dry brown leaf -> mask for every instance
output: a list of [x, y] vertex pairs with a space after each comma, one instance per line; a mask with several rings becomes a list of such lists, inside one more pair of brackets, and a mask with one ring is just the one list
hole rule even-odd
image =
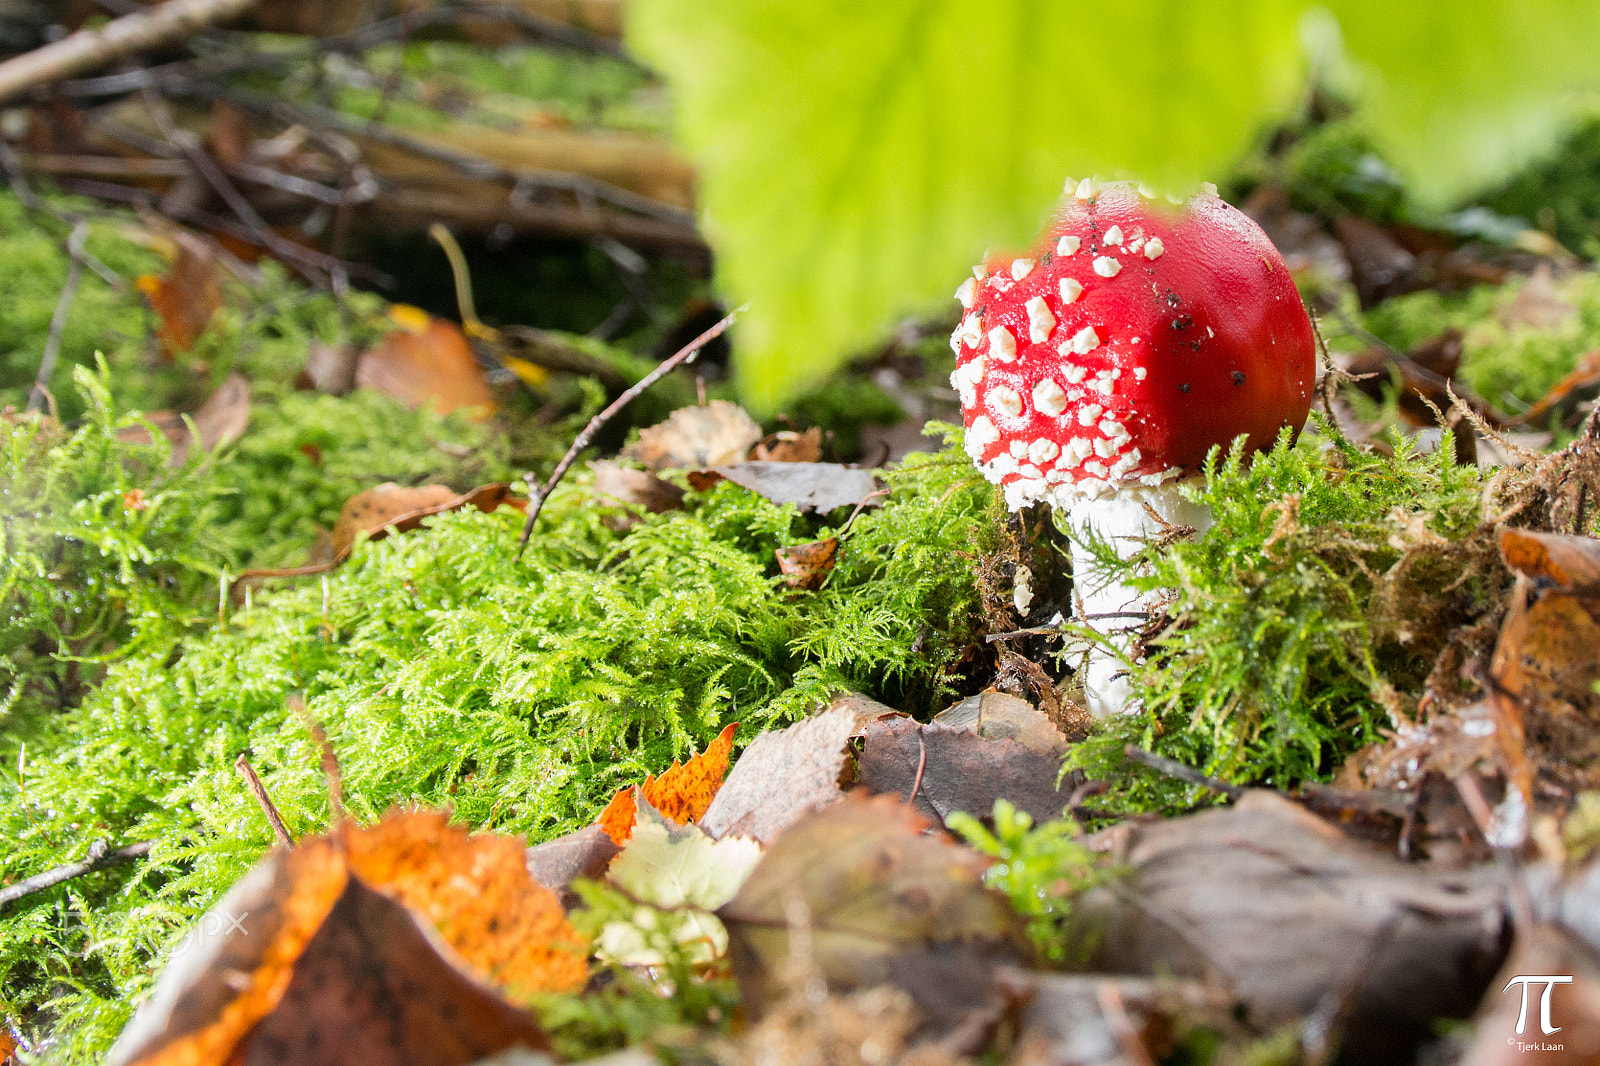
[[991, 817], [996, 799], [1005, 799], [1040, 823], [1061, 818], [1074, 786], [1073, 778], [1061, 775], [1061, 758], [1065, 745], [1057, 752], [1038, 753], [1011, 739], [990, 740], [972, 731], [935, 724], [922, 725], [906, 717], [875, 721], [867, 727], [865, 745], [857, 761], [857, 780], [873, 793], [889, 793], [912, 802], [917, 809], [943, 820], [958, 810], [984, 820]]
[[[649, 775], [641, 787], [644, 797], [656, 811], [680, 825], [695, 822], [707, 811], [721, 786], [729, 764], [734, 734], [738, 723], [731, 723], [700, 753], [681, 765], [675, 760], [671, 767], [659, 776]], [[634, 787], [630, 786], [617, 792], [596, 821], [619, 847], [626, 843], [632, 832], [637, 812], [633, 794]]]
[[609, 461], [596, 461], [590, 465], [594, 476], [594, 491], [598, 494], [629, 506], [637, 507], [654, 514], [680, 509], [686, 491], [678, 486], [647, 473]]
[[521, 840], [497, 835], [469, 835], [439, 811], [391, 812], [378, 825], [305, 840], [291, 852], [275, 851], [237, 884], [197, 927], [205, 933], [177, 949], [151, 998], [124, 1031], [110, 1055], [113, 1065], [184, 1066], [239, 1061], [310, 1061], [367, 1066], [400, 1066], [414, 1062], [469, 1063], [510, 1046], [547, 1047], [535, 1017], [503, 998], [487, 980], [522, 994], [572, 989], [587, 979], [586, 946], [567, 923], [556, 896], [528, 876]]
[[211, 245], [205, 239], [184, 231], [178, 231], [172, 236], [178, 252], [166, 276], [142, 275], [135, 279], [135, 285], [147, 298], [158, 317], [158, 332], [163, 353], [168, 358], [191, 349], [221, 305], [221, 293], [217, 260]]
[[414, 408], [425, 404], [442, 415], [465, 409], [485, 418], [494, 410], [494, 400], [480, 367], [463, 332], [454, 323], [399, 305], [391, 309], [391, 318], [400, 326], [360, 356], [355, 370], [355, 384], [379, 390]]
[[1098, 936], [1085, 970], [1201, 978], [1220, 984], [1247, 1006], [1246, 1021], [1260, 1031], [1300, 1021], [1320, 1010], [1340, 1008], [1343, 1062], [1405, 1062], [1419, 1041], [1432, 1037], [1438, 1019], [1464, 1017], [1474, 1009], [1509, 947], [1508, 868], [1483, 867], [1456, 872], [1403, 862], [1355, 840], [1276, 793], [1251, 791], [1233, 807], [1146, 824], [1124, 823], [1115, 860], [1127, 874], [1114, 890], [1096, 890], [1073, 901], [1074, 911]]
[[620, 849], [601, 825], [594, 823], [528, 849], [526, 860], [530, 875], [542, 885], [559, 893], [565, 893], [571, 883], [579, 877], [594, 878], [600, 877]]
[[758, 1018], [783, 994], [780, 974], [795, 963], [811, 967], [831, 992], [889, 984], [908, 991], [930, 1027], [949, 1030], [968, 1027], [975, 1017], [997, 1014], [1004, 1005], [993, 978], [996, 964], [1017, 956], [1015, 919], [1005, 899], [981, 883], [990, 861], [940, 835], [928, 835], [929, 821], [893, 797], [855, 794], [800, 820], [771, 845], [734, 899], [717, 912], [729, 931], [731, 953], [745, 1008]]
[[775, 550], [775, 555], [786, 584], [791, 589], [813, 591], [820, 588], [836, 564], [840, 542], [836, 536]]
[[780, 730], [769, 731], [756, 737], [741, 755], [711, 805], [699, 820], [700, 827], [714, 837], [743, 836], [768, 844], [807, 813], [832, 804], [841, 798], [840, 780], [849, 759], [848, 740], [859, 729], [854, 708], [836, 704], [827, 710]]
[[[238, 440], [248, 427], [251, 409], [249, 384], [243, 376], [236, 373], [230, 375], [190, 418], [194, 428], [194, 434], [181, 416], [165, 411], [150, 412], [145, 416], [172, 444], [170, 465], [181, 466], [186, 460], [197, 437], [201, 450], [210, 451]], [[123, 428], [117, 432], [118, 439], [134, 443], [150, 443], [151, 435], [146, 427], [137, 425]]]
[[365, 533], [369, 540], [378, 540], [392, 532], [406, 532], [418, 528], [424, 518], [470, 506], [489, 514], [502, 505], [525, 510], [525, 500], [512, 494], [509, 483], [498, 482], [481, 486], [463, 494], [457, 494], [447, 486], [439, 485], [408, 487], [385, 483], [351, 497], [342, 508], [332, 535], [332, 545], [337, 561], [348, 555], [358, 534]]
[[771, 435], [755, 446], [751, 459], [759, 461], [794, 462], [817, 462], [821, 460], [821, 449], [822, 433], [820, 427], [812, 427], [804, 432], [780, 431]]
[[692, 469], [744, 461], [751, 447], [762, 439], [760, 427], [741, 407], [728, 401], [714, 400], [707, 405], [679, 408], [664, 422], [641, 431], [638, 441], [627, 448], [624, 454], [643, 463], [653, 472], [674, 469]]
[[987, 690], [954, 704], [934, 717], [932, 724], [960, 730], [967, 730], [989, 740], [1013, 739], [1035, 753], [1059, 757], [1065, 752], [1067, 740], [1051, 720], [1026, 700], [991, 689]]

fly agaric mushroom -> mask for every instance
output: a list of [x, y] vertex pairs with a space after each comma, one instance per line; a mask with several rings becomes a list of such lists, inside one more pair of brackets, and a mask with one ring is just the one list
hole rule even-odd
[[951, 381], [962, 401], [968, 452], [988, 479], [1002, 486], [1010, 510], [1046, 501], [1066, 523], [1082, 620], [1105, 636], [1107, 646], [1090, 650], [1085, 691], [1091, 713], [1100, 717], [1130, 709], [1130, 686], [1121, 674], [1131, 643], [1126, 615], [1146, 611], [1145, 597], [1098, 566], [1086, 542], [1105, 539], [1125, 559], [1169, 525], [1210, 526], [1208, 510], [1182, 498], [1176, 485], [1199, 470], [1210, 448], [1246, 436], [1248, 451], [1268, 448], [1285, 426], [1298, 433], [1310, 409], [1316, 349], [1310, 320], [1281, 256], [1255, 222], [1207, 189], [1176, 208], [1156, 201], [1139, 186], [1086, 180], [1073, 186], [1034, 256], [986, 262], [955, 293], [967, 313], [950, 340], [959, 360]]

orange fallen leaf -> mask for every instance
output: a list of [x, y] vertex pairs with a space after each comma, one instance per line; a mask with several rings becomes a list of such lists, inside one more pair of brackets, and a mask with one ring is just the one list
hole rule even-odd
[[455, 324], [408, 307], [395, 306], [389, 316], [399, 326], [358, 358], [355, 374], [355, 385], [377, 389], [414, 408], [426, 404], [441, 415], [469, 408], [486, 417], [494, 408], [493, 396], [465, 335]]
[[[698, 755], [681, 765], [675, 760], [670, 768], [659, 776], [649, 775], [642, 786], [644, 798], [659, 812], [679, 824], [687, 824], [698, 820], [710, 806], [728, 770], [734, 734], [739, 723], [729, 725]], [[619, 790], [596, 821], [619, 847], [631, 836], [637, 813], [632, 786]]]
[[527, 993], [562, 991], [580, 986], [587, 979], [586, 945], [569, 924], [555, 894], [533, 879], [527, 868], [525, 843], [519, 838], [496, 834], [471, 834], [463, 827], [451, 824], [446, 812], [420, 810], [403, 814], [391, 813], [376, 825], [352, 834], [348, 844], [350, 869], [376, 888], [427, 918], [445, 940], [480, 975], [500, 987]]
[[1600, 586], [1600, 541], [1595, 538], [1546, 533], [1507, 528], [1500, 535], [1500, 549], [1506, 565], [1530, 578], [1565, 586]]
[[791, 589], [813, 591], [821, 587], [837, 562], [839, 540], [836, 536], [777, 549], [775, 555], [786, 584]]
[[222, 302], [216, 256], [208, 242], [196, 235], [180, 231], [174, 236], [178, 253], [166, 276], [142, 275], [135, 279], [135, 286], [147, 297], [159, 320], [158, 334], [164, 355], [169, 359], [178, 353], [189, 351], [208, 325]]
[[567, 922], [557, 896], [528, 875], [520, 838], [466, 832], [438, 811], [390, 812], [376, 826], [308, 839], [290, 852], [276, 851], [232, 889], [211, 913], [226, 920], [200, 922], [201, 940], [177, 950], [150, 1000], [125, 1030], [111, 1054], [112, 1063], [142, 1066], [196, 1066], [270, 1056], [293, 1061], [361, 1062], [381, 1066], [413, 1062], [468, 1063], [518, 1044], [539, 1049], [548, 1045], [533, 1016], [498, 993], [496, 987], [523, 995], [576, 988], [587, 978], [586, 944]]

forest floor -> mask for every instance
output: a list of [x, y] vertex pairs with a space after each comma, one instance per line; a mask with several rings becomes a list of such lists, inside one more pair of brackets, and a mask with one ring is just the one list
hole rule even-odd
[[[1220, 454], [1192, 491], [1217, 517], [1205, 537], [1172, 537], [1125, 565], [1168, 595], [1138, 627], [1137, 715], [1090, 724], [1076, 677], [1090, 635], [1072, 623], [1067, 541], [1045, 512], [1011, 515], [962, 452], [946, 311], [934, 308], [766, 423], [737, 406], [722, 339], [609, 418], [559, 481], [557, 464], [595, 415], [721, 318], [692, 227], [621, 197], [644, 254], [599, 233], [480, 232], [463, 240], [353, 221], [339, 261], [305, 233], [266, 254], [216, 219], [218, 191], [131, 209], [85, 198], [93, 137], [62, 103], [3, 133], [10, 187], [0, 198], [0, 1062], [215, 1062], [344, 1046], [350, 1061], [1011, 1062], [1500, 1062], [1554, 1044], [1553, 1062], [1600, 1055], [1600, 650], [1600, 276], [1600, 124], [1576, 133], [1558, 157], [1451, 215], [1421, 213], [1350, 123], [1324, 116], [1285, 128], [1222, 191], [1259, 221], [1288, 259], [1327, 344], [1319, 406], [1305, 432], [1250, 460]], [[658, 135], [660, 106], [646, 77], [605, 55], [557, 62], [535, 47], [495, 65], [432, 41], [366, 57], [414, 78], [405, 91], [350, 75], [330, 104], [411, 127], [538, 99], [551, 126]], [[224, 107], [176, 114], [233, 173], [228, 136], [264, 138]], [[1552, 974], [1556, 1035], [1534, 1017]], [[88, 126], [138, 125], [134, 112], [98, 110]], [[465, 229], [476, 201], [464, 191], [446, 206]]]

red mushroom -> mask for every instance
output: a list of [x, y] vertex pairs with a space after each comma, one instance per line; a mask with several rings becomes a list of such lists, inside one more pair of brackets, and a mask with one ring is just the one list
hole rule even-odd
[[1096, 568], [1084, 542], [1092, 537], [1107, 540], [1126, 558], [1168, 523], [1209, 527], [1209, 514], [1178, 495], [1177, 482], [1197, 472], [1210, 449], [1245, 435], [1250, 451], [1269, 447], [1284, 427], [1299, 431], [1310, 409], [1316, 348], [1310, 320], [1282, 258], [1256, 223], [1208, 190], [1175, 207], [1128, 183], [1098, 184], [1090, 178], [1072, 188], [1034, 256], [989, 261], [955, 293], [967, 313], [951, 339], [959, 363], [951, 379], [963, 404], [967, 450], [986, 477], [1002, 486], [1010, 509], [1045, 501], [1066, 517], [1082, 618], [1107, 636], [1107, 646], [1091, 651], [1085, 688], [1091, 711], [1099, 716], [1129, 709], [1130, 693], [1122, 674], [1131, 626], [1095, 627], [1096, 621], [1146, 610], [1139, 594]]

